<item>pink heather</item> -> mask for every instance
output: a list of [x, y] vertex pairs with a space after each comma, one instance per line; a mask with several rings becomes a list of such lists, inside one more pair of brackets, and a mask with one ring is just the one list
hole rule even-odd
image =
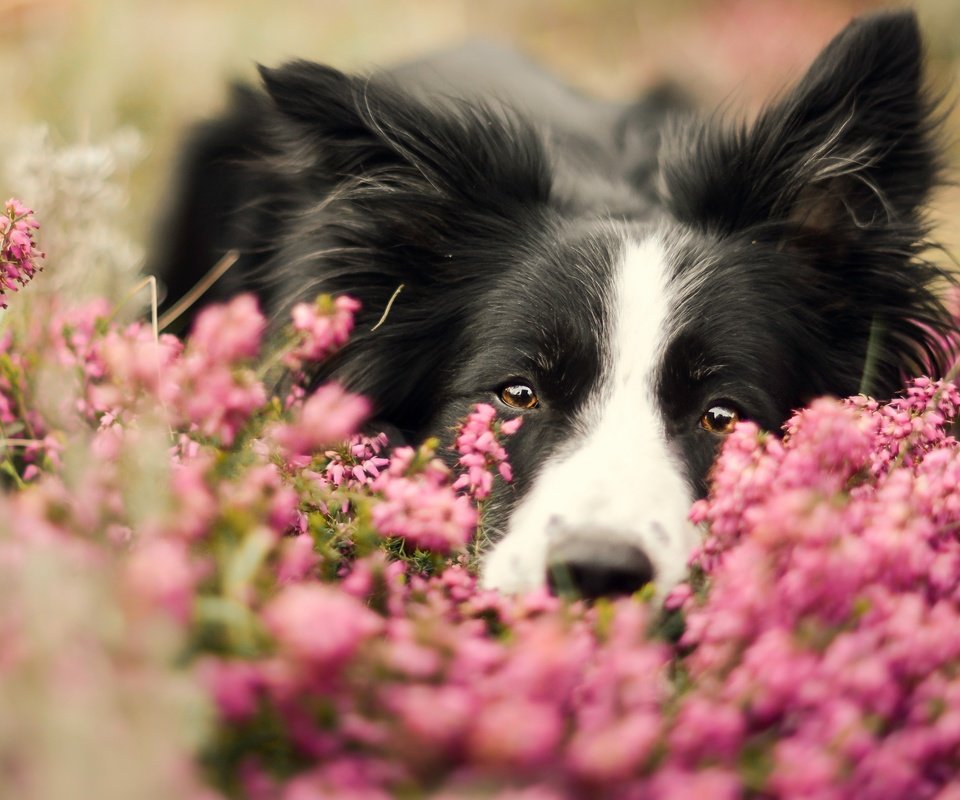
[[248, 661], [208, 657], [197, 663], [198, 678], [214, 700], [217, 708], [223, 719], [233, 722], [239, 722], [252, 717], [256, 711], [260, 695], [263, 689], [263, 677], [256, 663]]
[[477, 500], [483, 500], [491, 494], [493, 483], [492, 470], [496, 470], [505, 481], [512, 481], [512, 471], [507, 459], [507, 452], [500, 442], [500, 436], [514, 435], [519, 428], [522, 420], [519, 416], [503, 422], [497, 421], [495, 409], [488, 404], [477, 404], [462, 425], [456, 438], [455, 445], [459, 455], [459, 466], [464, 470], [453, 484], [455, 489], [464, 489]]
[[564, 723], [560, 710], [555, 704], [516, 698], [505, 697], [496, 702], [483, 704], [473, 722], [467, 744], [470, 757], [482, 767], [488, 766], [495, 769], [520, 770], [535, 768], [550, 762], [555, 756], [555, 749], [561, 741]]
[[343, 666], [365, 642], [382, 630], [384, 625], [382, 618], [356, 600], [332, 587], [318, 585], [296, 584], [283, 589], [265, 608], [263, 614], [264, 621], [282, 649], [296, 661], [306, 661], [311, 668], [338, 668]]
[[331, 383], [323, 386], [307, 398], [299, 409], [295, 409], [295, 419], [289, 423], [277, 426], [272, 432], [272, 438], [288, 459], [295, 460], [312, 457], [315, 453], [323, 451], [331, 445], [344, 440], [354, 434], [361, 423], [369, 415], [370, 405], [365, 398], [347, 393], [339, 386]]
[[401, 448], [394, 451], [390, 465], [371, 485], [372, 490], [381, 494], [383, 499], [373, 507], [372, 525], [384, 536], [403, 538], [414, 547], [444, 553], [463, 548], [471, 539], [477, 524], [477, 512], [469, 499], [456, 493], [456, 486], [449, 485], [447, 468], [438, 461], [431, 461], [421, 472], [409, 469], [416, 452], [411, 448]]
[[232, 364], [253, 359], [259, 354], [261, 341], [267, 322], [259, 310], [256, 298], [251, 295], [240, 295], [227, 304], [208, 307], [199, 314], [190, 333], [190, 346], [211, 363], [227, 363]]
[[360, 308], [359, 302], [347, 296], [341, 296], [333, 300], [326, 296], [321, 296], [314, 304], [298, 303], [292, 308], [292, 327], [296, 342], [286, 357], [287, 366], [297, 370], [306, 362], [318, 362], [329, 356], [332, 352], [346, 343], [353, 328], [354, 315]]
[[12, 198], [6, 202], [0, 215], [0, 308], [7, 308], [6, 291], [15, 292], [31, 280], [37, 271], [41, 269], [40, 263], [44, 257], [43, 253], [37, 250], [33, 237], [39, 226], [34, 217], [33, 212], [16, 199]]
[[187, 622], [195, 599], [195, 584], [200, 572], [198, 563], [191, 558], [184, 542], [166, 538], [157, 538], [136, 544], [126, 565], [127, 577], [132, 591], [145, 596], [147, 600], [166, 610], [180, 621]]
[[[0, 741], [0, 762], [13, 764], [24, 785], [69, 766], [45, 755], [44, 743], [60, 732], [57, 711], [82, 687], [85, 735], [174, 742], [179, 760], [221, 791], [257, 798], [360, 797], [498, 797], [504, 800], [574, 800], [585, 797], [955, 798], [960, 746], [960, 449], [950, 432], [960, 397], [955, 385], [919, 378], [889, 404], [862, 397], [816, 401], [789, 420], [782, 438], [744, 422], [727, 438], [712, 475], [711, 492], [691, 512], [704, 531], [693, 579], [667, 595], [668, 619], [640, 600], [572, 604], [539, 592], [513, 599], [481, 590], [464, 547], [476, 533], [478, 501], [488, 498], [495, 474], [510, 479], [505, 438], [519, 433], [520, 417], [501, 422], [491, 405], [474, 408], [456, 436], [458, 464], [450, 471], [428, 447], [387, 449], [386, 437], [357, 435], [370, 405], [331, 383], [288, 404], [271, 399], [254, 371], [266, 326], [252, 299], [204, 311], [186, 345], [167, 337], [156, 343], [142, 325], [112, 326], [106, 303], [45, 314], [0, 336], [0, 416], [6, 435], [28, 442], [5, 452], [0, 539], [0, 685], [26, 694], [4, 710], [19, 735]], [[299, 360], [342, 346], [356, 305], [344, 300], [299, 310]], [[169, 697], [185, 695], [183, 684], [206, 693], [216, 713], [215, 728], [198, 747], [193, 720], [203, 718], [203, 703], [168, 715]], [[35, 367], [53, 363], [65, 377], [62, 397], [49, 397]], [[659, 631], [682, 622], [678, 643]]]
[[[862, 398], [817, 402], [787, 424], [788, 437], [780, 444], [743, 425], [732, 437], [717, 464], [711, 496], [696, 508], [695, 518], [711, 523], [711, 534], [699, 558], [711, 575], [710, 595], [686, 597], [688, 624], [683, 644], [696, 648], [688, 661], [694, 677], [722, 674], [723, 681], [700, 693], [742, 713], [726, 737], [726, 762], [751, 737], [790, 722], [774, 747], [770, 788], [781, 797], [833, 792], [835, 796], [922, 797], [932, 775], [944, 774], [960, 742], [960, 728], [941, 733], [937, 722], [940, 712], [924, 711], [918, 688], [932, 676], [950, 675], [960, 659], [960, 641], [949, 629], [960, 621], [956, 606], [960, 551], [955, 533], [946, 532], [958, 519], [953, 499], [960, 469], [960, 454], [944, 423], [956, 414], [960, 398], [955, 386], [919, 378], [904, 397], [884, 405]], [[721, 715], [709, 712], [711, 747], [724, 740], [716, 728]], [[877, 723], [896, 726], [897, 734], [888, 738], [878, 733]], [[909, 755], [896, 753], [897, 743], [911, 741]]]
[[333, 487], [349, 489], [360, 489], [371, 485], [374, 481], [390, 463], [390, 459], [380, 455], [387, 444], [387, 436], [381, 433], [373, 437], [358, 435], [353, 436], [342, 451], [329, 450], [325, 452], [328, 461], [320, 478], [322, 482]]

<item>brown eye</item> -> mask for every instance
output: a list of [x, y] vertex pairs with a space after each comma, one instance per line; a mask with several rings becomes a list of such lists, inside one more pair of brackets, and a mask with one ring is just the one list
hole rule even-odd
[[708, 409], [702, 416], [699, 423], [702, 428], [712, 433], [725, 435], [732, 432], [736, 424], [741, 418], [739, 413], [734, 409], [726, 406], [716, 405]]
[[499, 395], [500, 400], [506, 405], [514, 408], [527, 410], [536, 408], [539, 404], [539, 399], [535, 391], [529, 386], [522, 384], [510, 384], [501, 389]]

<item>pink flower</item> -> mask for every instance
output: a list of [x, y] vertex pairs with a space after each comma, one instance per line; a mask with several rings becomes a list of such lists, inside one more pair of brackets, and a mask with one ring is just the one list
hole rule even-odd
[[292, 422], [273, 428], [272, 437], [287, 459], [310, 458], [318, 452], [351, 436], [369, 412], [370, 404], [365, 398], [348, 393], [336, 384], [329, 382], [308, 397]]
[[191, 349], [200, 353], [211, 363], [224, 364], [233, 364], [255, 358], [259, 353], [261, 342], [267, 322], [259, 310], [257, 300], [254, 295], [244, 294], [236, 297], [226, 304], [207, 306], [197, 317], [190, 334], [189, 340]]
[[324, 453], [330, 459], [324, 468], [320, 480], [326, 485], [354, 490], [363, 488], [372, 484], [390, 462], [389, 458], [380, 455], [387, 443], [387, 437], [383, 432], [374, 437], [355, 435], [339, 450], [329, 450]]
[[477, 525], [477, 512], [468, 498], [458, 495], [447, 482], [448, 472], [439, 461], [431, 461], [422, 471], [406, 474], [414, 455], [412, 448], [400, 448], [393, 453], [390, 467], [373, 482], [372, 489], [382, 494], [383, 499], [372, 508], [372, 524], [383, 535], [403, 538], [414, 547], [439, 552], [448, 552], [462, 547], [470, 540]]
[[502, 700], [489, 702], [481, 707], [473, 723], [469, 738], [470, 755], [481, 764], [502, 768], [529, 769], [545, 763], [555, 755], [554, 751], [561, 741], [563, 722], [559, 709], [551, 704], [532, 702], [521, 697], [509, 697]]
[[265, 404], [267, 397], [263, 384], [248, 371], [231, 369], [227, 364], [208, 362], [194, 353], [190, 353], [168, 372], [169, 393], [165, 393], [165, 398], [182, 425], [193, 426], [203, 435], [220, 441], [227, 446], [231, 445], [240, 431], [247, 423], [254, 412]]
[[702, 762], [734, 765], [738, 753], [742, 747], [746, 725], [739, 709], [725, 702], [715, 702], [702, 697], [693, 696], [681, 706], [669, 739], [671, 755], [676, 760], [692, 767]]
[[297, 343], [286, 357], [286, 364], [293, 369], [299, 369], [303, 362], [320, 362], [347, 341], [353, 326], [354, 315], [360, 308], [359, 302], [347, 296], [341, 296], [333, 300], [328, 296], [320, 296], [314, 304], [300, 303], [295, 305], [291, 311], [293, 329], [297, 339]]
[[477, 404], [460, 428], [455, 444], [460, 455], [458, 464], [465, 470], [453, 485], [455, 489], [466, 489], [477, 501], [486, 498], [492, 490], [493, 477], [490, 470], [496, 469], [505, 481], [512, 481], [512, 470], [507, 460], [507, 454], [499, 439], [499, 435], [514, 435], [523, 420], [519, 417], [500, 423], [496, 421], [496, 410], [488, 404]]
[[695, 798], [710, 798], [710, 800], [737, 800], [744, 796], [742, 783], [735, 773], [721, 768], [708, 768], [696, 771], [677, 770], [668, 765], [657, 772], [646, 792], [636, 795], [640, 797], [648, 796], [654, 800], [691, 800]]
[[693, 591], [689, 583], [680, 583], [670, 591], [664, 601], [664, 608], [670, 611], [675, 611], [680, 609], [693, 597]]
[[44, 254], [36, 249], [32, 234], [40, 227], [33, 216], [33, 212], [17, 200], [12, 198], [6, 202], [0, 215], [0, 308], [7, 308], [6, 291], [16, 291], [30, 280], [41, 267], [39, 262], [44, 258]]
[[198, 675], [201, 682], [213, 698], [222, 717], [229, 722], [238, 722], [253, 716], [256, 712], [262, 689], [263, 683], [257, 662], [210, 657], [202, 660], [198, 665]]
[[323, 763], [300, 775], [292, 777], [284, 788], [280, 800], [393, 800], [390, 793], [379, 788], [395, 771], [383, 762], [365, 758], [344, 756], [331, 762]]
[[263, 614], [265, 623], [282, 648], [294, 658], [322, 668], [338, 668], [350, 659], [364, 643], [383, 629], [383, 619], [349, 595], [334, 588], [318, 584], [297, 583], [286, 587], [265, 607]]
[[277, 579], [279, 583], [284, 584], [304, 580], [321, 559], [315, 551], [313, 538], [309, 534], [303, 533], [299, 535], [285, 538], [281, 546], [280, 560], [277, 569]]
[[132, 589], [138, 594], [166, 610], [182, 623], [187, 623], [195, 600], [194, 593], [195, 583], [199, 575], [198, 566], [191, 560], [184, 542], [162, 538], [151, 538], [135, 545], [126, 566], [127, 578]]
[[208, 483], [208, 471], [212, 468], [211, 459], [197, 454], [191, 460], [176, 461], [171, 465], [170, 486], [173, 497], [173, 514], [175, 522], [170, 526], [170, 530], [188, 539], [198, 539], [208, 534], [212, 523], [217, 513], [217, 500]]
[[840, 766], [832, 755], [818, 743], [804, 741], [796, 739], [787, 739], [778, 743], [774, 749], [775, 767], [770, 779], [770, 787], [783, 797], [808, 797], [817, 796], [841, 800], [845, 795], [837, 785], [838, 773]]
[[661, 721], [657, 715], [637, 712], [595, 730], [587, 727], [582, 727], [573, 734], [567, 754], [571, 769], [581, 778], [596, 783], [620, 783], [635, 774], [651, 755], [655, 746], [661, 735]]
[[86, 410], [94, 417], [117, 417], [126, 409], [134, 410], [146, 403], [155, 405], [157, 398], [164, 392], [163, 384], [182, 355], [183, 346], [175, 337], [164, 335], [156, 342], [149, 327], [137, 324], [120, 331], [113, 330], [91, 345], [91, 352], [96, 364], [96, 373], [87, 375], [90, 381], [86, 395]]
[[402, 684], [390, 687], [384, 694], [384, 702], [402, 726], [404, 735], [416, 737], [417, 746], [445, 751], [460, 743], [477, 714], [480, 698], [466, 687], [447, 685], [431, 686]]

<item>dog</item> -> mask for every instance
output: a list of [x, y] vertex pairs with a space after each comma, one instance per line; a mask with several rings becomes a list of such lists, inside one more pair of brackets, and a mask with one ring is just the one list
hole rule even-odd
[[507, 445], [516, 479], [497, 484], [485, 518], [482, 584], [508, 593], [549, 586], [588, 598], [631, 593], [653, 581], [660, 595], [683, 578], [700, 534], [687, 518], [691, 502], [707, 492], [710, 467], [726, 435], [743, 419], [775, 433], [794, 410], [820, 395], [894, 394], [906, 375], [943, 372], [949, 359], [941, 341], [951, 322], [937, 291], [950, 274], [926, 257], [931, 242], [925, 207], [943, 173], [937, 104], [924, 86], [922, 37], [912, 12], [894, 11], [855, 19], [828, 44], [799, 82], [747, 122], [691, 113], [680, 93], [667, 88], [628, 104], [606, 103], [576, 93], [518, 54], [478, 44], [386, 71], [356, 77], [306, 60], [261, 70], [262, 88], [237, 87], [226, 113], [196, 128], [186, 148], [179, 187], [153, 267], [167, 285], [169, 303], [183, 295], [229, 250], [240, 257], [203, 302], [253, 290], [275, 319], [284, 319], [292, 304], [323, 292], [352, 295], [362, 303], [353, 340], [313, 375], [315, 384], [333, 379], [373, 400], [377, 421], [411, 442], [436, 434], [448, 442], [455, 424], [478, 402], [493, 404], [502, 419], [524, 418]]

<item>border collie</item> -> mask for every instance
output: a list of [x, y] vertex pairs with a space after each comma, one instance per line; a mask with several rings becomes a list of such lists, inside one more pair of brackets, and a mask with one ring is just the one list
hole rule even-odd
[[[653, 580], [661, 593], [682, 578], [699, 534], [687, 518], [691, 501], [706, 492], [709, 469], [725, 434], [744, 418], [776, 432], [793, 410], [822, 394], [895, 393], [904, 375], [941, 371], [947, 359], [937, 342], [950, 323], [937, 293], [948, 274], [923, 257], [929, 245], [924, 207], [941, 174], [935, 105], [923, 87], [921, 38], [912, 12], [891, 12], [856, 19], [826, 47], [799, 82], [747, 123], [692, 115], [667, 91], [622, 106], [580, 96], [516, 54], [476, 45], [391, 71], [356, 77], [305, 60], [261, 71], [263, 89], [237, 88], [227, 113], [197, 129], [186, 151], [182, 183], [155, 266], [175, 301], [230, 249], [242, 255], [204, 301], [252, 289], [277, 319], [295, 302], [324, 292], [352, 294], [363, 303], [353, 341], [316, 375], [317, 383], [332, 378], [374, 400], [378, 422], [411, 440], [449, 433], [475, 402], [493, 403], [503, 418], [524, 417], [508, 448], [516, 480], [497, 486], [487, 517], [482, 583], [510, 593], [564, 582], [585, 597], [629, 593]], [[383, 325], [374, 326], [402, 284]]]

